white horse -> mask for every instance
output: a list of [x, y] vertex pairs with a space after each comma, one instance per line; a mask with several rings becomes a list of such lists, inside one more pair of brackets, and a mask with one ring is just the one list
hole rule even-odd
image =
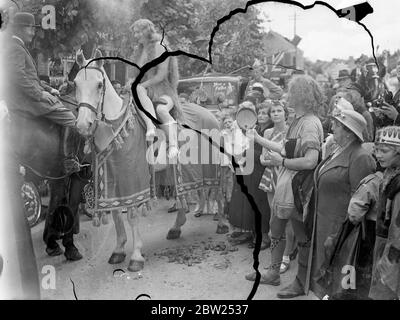
[[[110, 123], [117, 123], [124, 118], [129, 107], [125, 105], [121, 97], [117, 94], [108, 78], [103, 66], [103, 60], [93, 62], [86, 68], [88, 62], [80, 50], [76, 56], [76, 62], [81, 68], [74, 81], [76, 89], [76, 97], [79, 107], [77, 122], [78, 131], [84, 136], [91, 139], [96, 133], [103, 120]], [[134, 127], [134, 131], [130, 133], [130, 138], [141, 142], [136, 142], [136, 149], [127, 150], [129, 158], [136, 159], [138, 162], [133, 169], [128, 172], [121, 172], [121, 175], [125, 175], [130, 178], [125, 179], [125, 184], [139, 184], [135, 191], [136, 194], [144, 195], [132, 198], [129, 204], [120, 204], [110, 205], [107, 210], [112, 212], [114, 223], [116, 230], [116, 245], [109, 260], [109, 264], [117, 264], [123, 262], [126, 256], [125, 251], [125, 245], [127, 241], [127, 237], [124, 224], [122, 217], [122, 207], [127, 207], [127, 219], [132, 231], [133, 241], [133, 252], [130, 259], [128, 270], [134, 272], [143, 269], [145, 260], [141, 253], [142, 245], [142, 241], [139, 230], [139, 220], [138, 207], [145, 204], [149, 199], [150, 176], [145, 154], [146, 145], [144, 140], [145, 132], [143, 128], [135, 118]], [[101, 52], [97, 50], [95, 58], [101, 57]], [[137, 148], [142, 148], [143, 152], [138, 152]], [[120, 182], [117, 178], [115, 183], [117, 186]], [[106, 143], [113, 143], [110, 138]], [[113, 153], [118, 153], [118, 150], [114, 150]], [[106, 134], [105, 140], [108, 139]]]
[[[103, 60], [94, 61], [86, 68], [88, 62], [80, 50], [76, 57], [76, 62], [81, 68], [75, 79], [76, 97], [79, 107], [79, 112], [77, 122], [77, 128], [82, 135], [88, 138], [92, 138], [99, 131], [99, 127], [105, 123], [101, 120], [111, 123], [118, 123], [126, 114], [126, 107], [109, 80], [103, 66]], [[127, 205], [111, 205], [106, 209], [112, 212], [117, 237], [116, 246], [108, 262], [114, 264], [123, 262], [126, 256], [124, 248], [127, 240], [124, 224], [121, 214], [122, 207], [128, 208], [127, 219], [132, 231], [133, 239], [133, 250], [128, 269], [132, 271], [140, 271], [144, 266], [144, 259], [141, 253], [142, 243], [139, 231], [139, 216], [137, 208], [150, 199], [146, 191], [150, 186], [150, 179], [149, 168], [146, 157], [145, 129], [135, 117], [135, 131], [129, 136], [135, 140], [133, 147], [128, 150], [129, 156], [127, 160], [135, 158], [135, 166], [119, 174], [124, 176], [120, 179], [128, 180], [134, 184], [141, 184], [135, 192], [144, 196], [135, 198]], [[167, 239], [177, 239], [181, 233], [181, 227], [186, 222], [185, 209], [179, 208], [174, 225], [168, 232]], [[227, 227], [220, 218], [217, 233], [227, 233]], [[101, 58], [101, 52], [97, 50], [94, 58]], [[116, 180], [114, 184], [116, 185], [121, 182]], [[119, 153], [115, 149], [112, 153]], [[194, 109], [189, 109], [193, 113]], [[127, 174], [130, 178], [126, 179]]]

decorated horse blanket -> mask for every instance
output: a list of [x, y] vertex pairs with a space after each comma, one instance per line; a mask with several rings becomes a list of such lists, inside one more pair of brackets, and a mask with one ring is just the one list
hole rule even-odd
[[[183, 103], [181, 105], [184, 118], [184, 123], [179, 124], [179, 131], [178, 136], [180, 149], [180, 153], [177, 165], [169, 165], [167, 169], [158, 173], [157, 183], [165, 185], [174, 186], [177, 196], [181, 196], [191, 191], [205, 188], [207, 189], [220, 187], [220, 182], [219, 149], [211, 144], [208, 138], [212, 137], [216, 146], [219, 146], [219, 125], [217, 120], [213, 114], [208, 110], [194, 103]], [[200, 135], [197, 131], [202, 132]]]
[[115, 210], [130, 207], [138, 206], [150, 200], [150, 179], [149, 166], [145, 156], [146, 144], [143, 124], [138, 121], [138, 117], [135, 112], [132, 106], [128, 106], [124, 115], [121, 119], [113, 121], [107, 121], [112, 127], [114, 134], [114, 138], [105, 150], [98, 153], [94, 152], [94, 158], [93, 163], [94, 171], [94, 203], [92, 209], [96, 211], [102, 211]]

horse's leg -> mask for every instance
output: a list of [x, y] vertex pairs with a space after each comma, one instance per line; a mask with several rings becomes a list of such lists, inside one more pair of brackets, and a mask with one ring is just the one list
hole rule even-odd
[[194, 214], [196, 217], [200, 217], [204, 210], [206, 202], [205, 194], [203, 189], [199, 189], [198, 191], [197, 189], [198, 194], [199, 202], [195, 210], [194, 209]]
[[176, 239], [180, 237], [181, 233], [181, 226], [185, 225], [186, 219], [186, 210], [184, 206], [185, 201], [183, 195], [178, 198], [180, 204], [178, 208], [178, 210], [176, 218], [174, 225], [169, 231], [167, 235], [168, 240], [172, 239]]
[[130, 226], [132, 231], [133, 243], [133, 252], [129, 263], [128, 270], [134, 272], [142, 270], [144, 266], [144, 258], [141, 253], [142, 245], [142, 240], [139, 231], [139, 219], [138, 210], [135, 208], [128, 208], [127, 217]]
[[116, 264], [120, 263], [124, 261], [126, 256], [124, 248], [127, 240], [127, 237], [124, 224], [122, 217], [121, 211], [119, 210], [113, 210], [112, 213], [113, 218], [116, 231], [116, 246], [110, 258], [109, 259], [108, 263], [112, 264]]
[[[217, 190], [213, 189], [210, 189], [209, 194], [209, 199], [210, 207], [211, 209], [209, 213], [214, 214], [214, 211], [216, 202], [218, 202], [218, 197]], [[215, 213], [215, 216], [217, 216], [217, 213]], [[218, 206], [218, 203], [217, 204]], [[215, 221], [215, 218], [214, 219]]]
[[190, 195], [186, 194], [181, 199], [182, 208], [184, 209], [186, 213], [190, 212], [189, 203], [190, 203], [189, 196]]

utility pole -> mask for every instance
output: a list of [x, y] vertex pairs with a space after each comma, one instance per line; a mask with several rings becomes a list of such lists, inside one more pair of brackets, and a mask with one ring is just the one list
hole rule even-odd
[[[297, 20], [296, 10], [294, 13], [294, 33], [293, 40], [296, 36]], [[297, 68], [297, 45], [295, 45], [295, 53], [294, 64], [294, 68], [298, 69]]]
[[296, 11], [294, 14], [294, 38], [296, 35], [296, 33], [297, 29], [296, 31], [297, 18]]

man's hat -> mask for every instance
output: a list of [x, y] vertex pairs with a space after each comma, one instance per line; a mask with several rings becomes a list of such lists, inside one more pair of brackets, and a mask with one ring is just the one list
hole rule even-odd
[[350, 74], [348, 70], [346, 69], [344, 70], [340, 70], [339, 73], [337, 80], [341, 80], [343, 79], [350, 78]]
[[252, 91], [257, 91], [263, 95], [264, 97], [264, 86], [260, 83], [256, 82], [258, 83], [254, 83], [251, 88]]
[[39, 27], [40, 25], [35, 24], [35, 18], [33, 14], [26, 12], [17, 12], [14, 16], [12, 21], [12, 25], [17, 26], [22, 26], [31, 27], [31, 26], [35, 27]]
[[377, 66], [377, 64], [374, 58], [369, 58], [366, 62], [366, 64], [364, 64], [368, 67], [369, 66]]

